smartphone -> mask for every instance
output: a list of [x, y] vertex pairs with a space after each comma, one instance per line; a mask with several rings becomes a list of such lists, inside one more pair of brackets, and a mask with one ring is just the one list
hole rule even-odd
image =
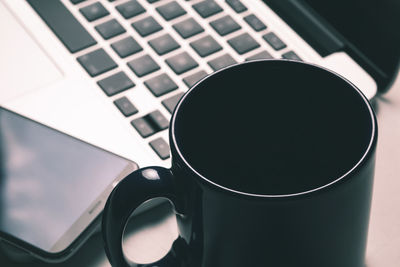
[[101, 219], [101, 214], [108, 196], [117, 183], [128, 174], [139, 168], [135, 163], [126, 159], [22, 116], [4, 108], [0, 108], [0, 239], [8, 244], [44, 261], [51, 262], [61, 262], [71, 256], [98, 227]]

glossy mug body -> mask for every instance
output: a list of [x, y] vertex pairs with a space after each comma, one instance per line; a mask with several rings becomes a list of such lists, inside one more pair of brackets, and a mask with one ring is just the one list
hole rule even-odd
[[177, 215], [180, 236], [185, 240], [189, 254], [190, 263], [184, 266], [216, 266], [220, 267], [265, 266], [273, 266], [288, 267], [292, 266], [357, 267], [364, 267], [364, 261], [367, 237], [374, 168], [374, 154], [365, 163], [365, 169], [353, 174], [348, 180], [331, 187], [304, 195], [281, 197], [248, 196], [225, 191], [214, 188], [208, 184], [200, 182], [195, 178], [196, 175], [181, 169], [177, 163], [172, 169], [178, 182], [186, 185], [181, 189], [187, 191], [183, 200], [183, 209], [178, 212], [184, 215]]
[[[366, 98], [349, 82], [329, 71], [306, 63], [278, 60], [270, 60], [239, 64], [217, 72], [202, 80], [185, 94], [176, 108], [171, 121], [170, 138], [172, 165], [170, 169], [158, 167], [147, 167], [130, 174], [113, 191], [106, 205], [103, 220], [103, 234], [107, 255], [113, 266], [152, 266], [229, 267], [256, 266], [287, 267], [291, 266], [318, 267], [362, 267], [364, 263], [372, 192], [377, 134], [376, 118]], [[122, 245], [123, 230], [130, 215], [136, 207], [145, 201], [155, 197], [166, 197], [173, 203], [179, 228], [179, 236], [169, 254], [157, 263], [145, 265], [130, 262], [123, 254]]]

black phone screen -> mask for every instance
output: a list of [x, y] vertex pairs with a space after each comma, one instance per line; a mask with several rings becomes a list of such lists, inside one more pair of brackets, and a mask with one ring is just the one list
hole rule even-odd
[[1, 108], [0, 113], [0, 231], [31, 244], [47, 252], [68, 230], [80, 217], [90, 205], [115, 179], [128, 165], [128, 160], [88, 144], [62, 133]]

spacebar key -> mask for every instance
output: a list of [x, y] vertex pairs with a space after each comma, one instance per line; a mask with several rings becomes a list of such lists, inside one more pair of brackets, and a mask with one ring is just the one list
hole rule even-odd
[[33, 8], [46, 23], [71, 53], [79, 51], [85, 48], [93, 45], [97, 43], [94, 39], [86, 30], [63, 4], [58, 0], [28, 0], [29, 3]]

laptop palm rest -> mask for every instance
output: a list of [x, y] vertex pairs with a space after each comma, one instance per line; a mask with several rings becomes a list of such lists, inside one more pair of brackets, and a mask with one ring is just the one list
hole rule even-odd
[[5, 27], [1, 27], [0, 32], [3, 47], [13, 47], [13, 49], [0, 49], [0, 78], [1, 82], [0, 99], [0, 104], [4, 104], [9, 101], [30, 92], [50, 84], [64, 77], [61, 72], [31, 37], [9, 10], [0, 2], [0, 25], [8, 25]]

